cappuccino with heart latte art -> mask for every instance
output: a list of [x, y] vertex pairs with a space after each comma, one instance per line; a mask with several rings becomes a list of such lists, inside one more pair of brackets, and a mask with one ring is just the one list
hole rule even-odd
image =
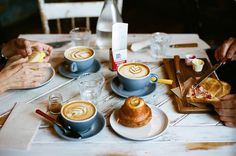
[[149, 68], [145, 65], [141, 63], [127, 63], [125, 64], [120, 67], [118, 72], [122, 75], [129, 78], [139, 78], [146, 77], [150, 72]]

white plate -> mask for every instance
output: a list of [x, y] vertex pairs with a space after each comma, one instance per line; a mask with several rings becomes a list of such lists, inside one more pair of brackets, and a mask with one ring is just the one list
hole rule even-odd
[[42, 80], [40, 85], [36, 87], [32, 87], [22, 88], [19, 89], [31, 89], [40, 87], [48, 83], [52, 80], [55, 75], [55, 71], [53, 67], [49, 67], [51, 68], [44, 68], [39, 70], [45, 70], [46, 72], [45, 73], [47, 74], [44, 75], [44, 79]]
[[116, 121], [115, 112], [118, 110], [113, 111], [113, 112], [110, 117], [110, 122], [111, 126], [116, 133], [123, 137], [133, 140], [140, 140], [140, 141], [144, 140], [148, 140], [156, 138], [165, 132], [165, 131], [168, 127], [168, 123], [169, 123], [167, 115], [161, 110], [155, 106], [149, 105], [152, 111], [152, 118], [150, 122], [146, 125], [142, 127], [136, 128], [132, 128], [124, 126], [120, 124]]

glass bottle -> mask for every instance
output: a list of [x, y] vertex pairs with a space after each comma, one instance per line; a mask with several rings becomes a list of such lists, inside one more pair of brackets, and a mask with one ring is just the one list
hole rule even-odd
[[122, 22], [122, 19], [117, 7], [116, 1], [114, 0], [105, 0], [102, 10], [97, 22], [96, 33], [96, 44], [99, 48], [104, 49], [102, 48], [107, 48], [107, 49], [111, 48], [112, 44], [112, 26], [113, 24], [118, 22]]

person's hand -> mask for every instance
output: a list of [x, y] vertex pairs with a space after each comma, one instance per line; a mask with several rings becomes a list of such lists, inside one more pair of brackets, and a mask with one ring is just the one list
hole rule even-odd
[[50, 64], [48, 63], [28, 63], [28, 57], [24, 58], [22, 58], [10, 64], [6, 67], [0, 72], [0, 93], [10, 89], [17, 89], [22, 88], [35, 87], [39, 86], [44, 78], [46, 70], [41, 70], [42, 68], [46, 68], [50, 67]]
[[216, 49], [215, 53], [215, 57], [217, 61], [222, 61], [224, 62], [228, 60], [236, 60], [236, 38], [230, 38], [224, 42], [220, 47]]
[[221, 121], [227, 126], [232, 127], [236, 127], [236, 94], [230, 94], [228, 95], [227, 95], [221, 98], [219, 102], [215, 103], [214, 106], [216, 111], [219, 115]]
[[25, 39], [19, 38], [18, 38], [10, 41], [3, 46], [2, 53], [5, 57], [9, 58], [13, 56], [13, 55], [17, 55], [17, 54], [22, 56], [25, 57], [32, 54], [32, 51], [41, 51], [41, 50], [45, 52], [47, 56], [45, 59], [47, 62], [52, 51], [52, 47], [47, 45], [46, 44], [34, 41], [30, 41]]

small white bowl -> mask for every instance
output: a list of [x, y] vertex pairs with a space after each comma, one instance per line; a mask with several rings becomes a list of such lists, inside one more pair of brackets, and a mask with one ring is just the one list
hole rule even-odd
[[201, 72], [205, 63], [204, 62], [203, 60], [199, 59], [196, 59], [192, 60], [192, 66], [194, 71], [197, 72]]

